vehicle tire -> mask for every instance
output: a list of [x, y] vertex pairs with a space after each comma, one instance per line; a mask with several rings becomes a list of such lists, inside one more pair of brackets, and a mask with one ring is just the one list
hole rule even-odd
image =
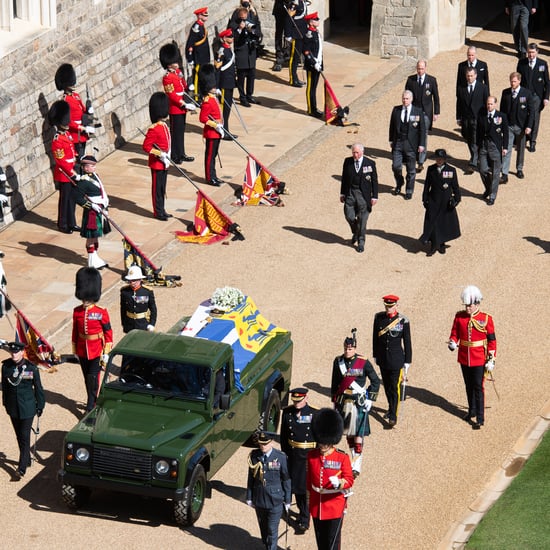
[[62, 484], [62, 498], [67, 507], [71, 509], [75, 510], [85, 505], [89, 501], [91, 490], [85, 487], [74, 486], [67, 484]]
[[201, 514], [206, 496], [206, 475], [203, 465], [197, 464], [192, 473], [189, 484], [185, 489], [184, 498], [180, 501], [174, 501], [174, 514], [176, 522], [180, 527], [187, 527], [193, 525], [199, 518]]
[[266, 402], [266, 405], [262, 414], [262, 420], [260, 428], [261, 430], [269, 432], [276, 433], [278, 428], [280, 416], [281, 406], [280, 395], [276, 389], [272, 389]]

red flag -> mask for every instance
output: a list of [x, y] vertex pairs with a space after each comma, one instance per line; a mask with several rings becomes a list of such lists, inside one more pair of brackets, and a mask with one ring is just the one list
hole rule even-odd
[[15, 340], [25, 344], [25, 353], [28, 359], [33, 363], [45, 366], [55, 371], [54, 364], [59, 364], [60, 360], [59, 356], [55, 353], [54, 348], [47, 341], [34, 327], [19, 309], [16, 314], [16, 321]]
[[197, 199], [195, 209], [193, 230], [186, 232], [175, 231], [176, 236], [180, 241], [201, 244], [211, 244], [217, 242], [226, 238], [230, 232], [240, 235], [236, 226], [226, 214], [221, 211], [200, 189], [197, 193]]
[[349, 113], [349, 109], [346, 105], [343, 109], [325, 76], [324, 80], [325, 104], [325, 120], [327, 125], [329, 124], [340, 125], [342, 126], [347, 124], [347, 114]]

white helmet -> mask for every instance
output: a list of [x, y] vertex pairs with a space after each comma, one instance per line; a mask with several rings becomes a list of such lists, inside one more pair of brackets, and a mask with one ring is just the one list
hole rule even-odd
[[125, 277], [125, 280], [129, 281], [140, 280], [144, 278], [142, 271], [140, 267], [136, 265], [133, 265], [129, 268], [128, 273]]
[[464, 288], [461, 295], [462, 303], [465, 305], [479, 304], [483, 297], [481, 292], [478, 287], [473, 285], [469, 285]]

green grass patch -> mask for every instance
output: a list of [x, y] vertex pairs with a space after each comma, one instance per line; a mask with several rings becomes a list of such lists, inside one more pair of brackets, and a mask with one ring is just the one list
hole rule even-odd
[[524, 467], [508, 488], [484, 517], [470, 539], [465, 548], [469, 550], [542, 550], [550, 548], [550, 432], [547, 432], [535, 452], [526, 463]]

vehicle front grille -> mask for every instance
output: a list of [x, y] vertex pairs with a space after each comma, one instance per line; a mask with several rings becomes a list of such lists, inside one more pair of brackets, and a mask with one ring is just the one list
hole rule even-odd
[[95, 446], [93, 450], [93, 470], [95, 474], [103, 474], [116, 477], [144, 481], [149, 481], [151, 477], [152, 454], [125, 448]]

